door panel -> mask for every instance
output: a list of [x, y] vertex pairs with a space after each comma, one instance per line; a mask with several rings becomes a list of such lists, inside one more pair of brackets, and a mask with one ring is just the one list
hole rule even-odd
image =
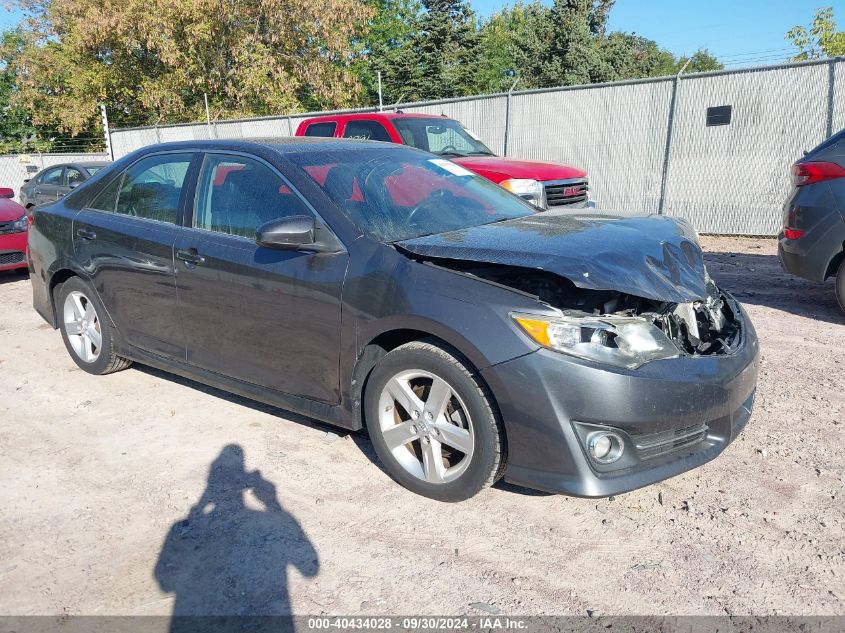
[[58, 198], [58, 192], [61, 186], [62, 182], [63, 167], [59, 166], [47, 171], [40, 177], [35, 189], [35, 204], [44, 204], [56, 201]]
[[201, 368], [261, 386], [333, 404], [339, 403], [339, 346], [342, 287], [346, 269], [347, 253], [317, 253], [261, 248], [254, 240], [256, 226], [275, 218], [312, 213], [299, 195], [267, 164], [242, 156], [208, 153], [199, 177], [191, 227], [185, 227], [176, 242], [176, 280], [186, 336], [188, 361]]
[[176, 249], [202, 258], [201, 264], [177, 259], [176, 276], [181, 311], [186, 333], [188, 362], [202, 368], [261, 386], [334, 404], [339, 402], [339, 351], [341, 291], [346, 268], [347, 254], [320, 254], [266, 249], [248, 239], [185, 227], [176, 242]]
[[189, 153], [151, 155], [139, 160], [103, 189], [91, 203], [92, 208], [79, 212], [74, 223], [74, 247], [77, 259], [85, 268], [117, 328], [127, 343], [159, 355], [185, 361], [185, 340], [175, 283], [173, 247], [181, 228], [178, 224], [181, 208], [184, 204], [191, 162], [197, 155]]
[[77, 259], [91, 278], [111, 318], [127, 343], [164, 356], [184, 360], [185, 344], [174, 279], [173, 264], [173, 245], [181, 227], [142, 219], [90, 210], [82, 210], [74, 220], [74, 248]]

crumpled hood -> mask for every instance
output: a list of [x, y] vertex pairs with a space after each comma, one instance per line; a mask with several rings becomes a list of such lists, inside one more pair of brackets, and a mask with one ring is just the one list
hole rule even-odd
[[665, 302], [682, 303], [704, 299], [706, 295], [706, 273], [702, 253], [693, 229], [686, 221], [657, 215], [627, 218], [595, 215], [574, 215], [566, 211], [549, 211], [511, 220], [401, 241], [396, 245], [414, 254], [425, 257], [507, 265], [543, 270], [565, 277], [581, 288], [611, 290]]

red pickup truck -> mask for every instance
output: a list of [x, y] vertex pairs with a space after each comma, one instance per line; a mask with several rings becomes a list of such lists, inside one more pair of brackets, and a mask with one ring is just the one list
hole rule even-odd
[[587, 171], [558, 163], [520, 160], [495, 156], [478, 137], [456, 120], [441, 116], [397, 112], [393, 113], [368, 113], [329, 115], [305, 119], [299, 125], [295, 136], [307, 136], [364, 139], [405, 144], [442, 156], [498, 184], [543, 209], [564, 207], [575, 208], [596, 207], [590, 196]]

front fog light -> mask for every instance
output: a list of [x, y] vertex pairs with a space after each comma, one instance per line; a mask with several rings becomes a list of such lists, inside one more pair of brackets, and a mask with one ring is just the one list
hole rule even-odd
[[614, 433], [601, 431], [590, 434], [587, 439], [587, 445], [589, 453], [592, 459], [601, 464], [609, 464], [615, 462], [621, 458], [624, 450], [624, 444], [620, 436]]

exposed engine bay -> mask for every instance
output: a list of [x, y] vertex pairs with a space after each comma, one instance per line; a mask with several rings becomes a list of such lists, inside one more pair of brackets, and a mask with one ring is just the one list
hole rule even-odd
[[437, 260], [436, 265], [458, 271], [535, 296], [538, 300], [562, 311], [564, 315], [577, 317], [594, 316], [637, 316], [651, 319], [682, 352], [692, 355], [730, 354], [738, 343], [740, 328], [733, 301], [723, 294], [709, 277], [706, 281], [707, 295], [704, 300], [688, 303], [661, 302], [634, 296], [611, 290], [596, 290], [579, 288], [568, 279], [548, 272], [509, 266], [449, 260]]

